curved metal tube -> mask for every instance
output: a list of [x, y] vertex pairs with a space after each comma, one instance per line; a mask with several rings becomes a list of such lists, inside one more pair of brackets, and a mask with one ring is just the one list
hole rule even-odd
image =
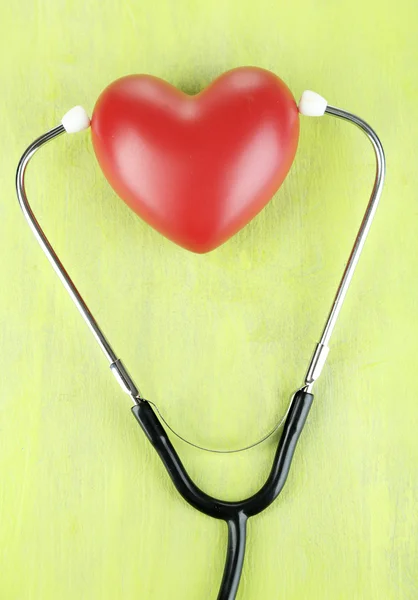
[[59, 125], [38, 138], [26, 149], [19, 162], [16, 174], [16, 190], [19, 203], [25, 217], [33, 233], [52, 266], [89, 328], [110, 364], [111, 369], [124, 391], [129, 394], [136, 403], [142, 399], [139, 391], [126, 369], [114, 351], [110, 343], [86, 304], [43, 231], [32, 210], [27, 197], [25, 187], [25, 176], [27, 165], [37, 150], [47, 143], [65, 132], [63, 125]]
[[352, 249], [335, 296], [327, 319], [319, 342], [316, 347], [305, 377], [305, 383], [307, 391], [312, 391], [313, 385], [320, 375], [326, 361], [329, 350], [328, 346], [337, 320], [366, 240], [376, 212], [382, 191], [385, 177], [386, 165], [384, 150], [380, 140], [375, 131], [362, 119], [347, 111], [328, 105], [326, 109], [326, 113], [354, 124], [366, 135], [373, 147], [376, 160], [376, 171], [374, 184], [369, 201]]
[[32, 157], [39, 148], [51, 140], [63, 134], [65, 130], [63, 126], [59, 125], [34, 141], [26, 150], [19, 162], [16, 174], [16, 183], [17, 195], [22, 211], [38, 242], [67, 291], [90, 329], [103, 352], [110, 363], [114, 362], [118, 359], [109, 342], [90, 311], [48, 240], [36, 218], [31, 208], [26, 194], [24, 177], [27, 166]]
[[374, 149], [376, 160], [376, 171], [375, 180], [371, 195], [362, 221], [335, 297], [320, 340], [320, 344], [328, 345], [336, 322], [362, 251], [379, 203], [383, 187], [386, 167], [384, 150], [380, 140], [374, 130], [362, 119], [346, 111], [332, 106], [327, 106], [326, 113], [348, 121], [356, 125], [369, 139]]

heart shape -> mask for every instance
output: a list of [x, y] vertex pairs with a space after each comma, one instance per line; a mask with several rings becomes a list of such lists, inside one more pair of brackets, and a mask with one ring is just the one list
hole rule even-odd
[[131, 75], [115, 81], [102, 92], [95, 106], [91, 124], [93, 146], [99, 163], [107, 179], [115, 191], [138, 215], [166, 237], [188, 250], [200, 253], [208, 252], [223, 243], [248, 223], [268, 202], [278, 189], [289, 171], [296, 152], [299, 133], [298, 109], [291, 93], [283, 81], [269, 71], [254, 67], [241, 67], [223, 74], [197, 95], [187, 95], [159, 78], [147, 75]]

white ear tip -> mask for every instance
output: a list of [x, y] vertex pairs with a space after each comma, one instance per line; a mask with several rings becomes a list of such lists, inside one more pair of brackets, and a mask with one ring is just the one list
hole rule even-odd
[[304, 115], [314, 117], [323, 116], [327, 107], [327, 101], [321, 96], [315, 92], [309, 90], [305, 90], [302, 95], [298, 105], [299, 112]]
[[62, 119], [61, 122], [67, 133], [76, 133], [83, 130], [88, 128], [90, 125], [90, 119], [87, 113], [83, 107], [79, 106], [75, 106], [66, 113]]

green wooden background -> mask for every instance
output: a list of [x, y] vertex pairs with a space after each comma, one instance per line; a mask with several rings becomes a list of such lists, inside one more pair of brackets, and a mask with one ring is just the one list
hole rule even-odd
[[[56, 124], [67, 109], [78, 103], [91, 110], [100, 91], [113, 79], [132, 72], [156, 74], [192, 94], [224, 71], [239, 65], [256, 65], [273, 70], [287, 82], [297, 98], [306, 87], [319, 91], [333, 104], [360, 114], [378, 130], [386, 149], [389, 169], [384, 197], [336, 330], [328, 365], [316, 389], [316, 399], [283, 495], [267, 512], [250, 521], [247, 556], [239, 599], [334, 600], [393, 600], [418, 598], [417, 278], [417, 30], [418, 8], [415, 0], [312, 1], [141, 0], [22, 0], [0, 4], [1, 245], [0, 292], [0, 600], [215, 599], [223, 567], [226, 537], [225, 526], [194, 511], [177, 495], [158, 460], [130, 413], [130, 405], [108, 372], [106, 362], [28, 230], [14, 197], [14, 170], [21, 152], [34, 137]], [[36, 157], [28, 175], [28, 192], [41, 221], [90, 306], [148, 398], [154, 400], [173, 425], [198, 443], [233, 446], [253, 441], [271, 427], [285, 409], [290, 393], [299, 385], [322, 326], [371, 188], [375, 158], [366, 140], [350, 125], [328, 118], [301, 121], [301, 141], [294, 167], [278, 195], [247, 228], [220, 249], [204, 256], [192, 255], [165, 240], [132, 214], [110, 189], [95, 162], [89, 134], [61, 138]], [[207, 491], [231, 500], [254, 492], [266, 476], [274, 450], [274, 442], [237, 456], [208, 455], [175, 442], [194, 478]]]

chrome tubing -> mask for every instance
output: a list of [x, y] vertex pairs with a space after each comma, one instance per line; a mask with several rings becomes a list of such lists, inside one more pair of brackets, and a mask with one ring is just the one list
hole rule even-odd
[[373, 147], [376, 159], [376, 171], [374, 184], [368, 204], [342, 277], [335, 296], [319, 342], [316, 346], [306, 374], [304, 390], [311, 392], [314, 384], [321, 373], [329, 352], [329, 343], [336, 323], [357, 265], [378, 206], [382, 191], [385, 177], [386, 167], [385, 155], [381, 141], [374, 130], [362, 119], [347, 111], [328, 105], [325, 112], [330, 115], [340, 118], [356, 125], [369, 139]]
[[27, 197], [25, 187], [25, 176], [27, 165], [37, 150], [53, 139], [58, 137], [65, 132], [63, 125], [58, 125], [38, 138], [26, 149], [19, 162], [16, 174], [16, 190], [19, 203], [25, 217], [35, 237], [62, 283], [87, 324], [108, 361], [112, 372], [124, 391], [131, 396], [135, 403], [139, 403], [142, 399], [140, 392], [121, 361], [117, 356], [108, 340], [86, 304], [54, 250], [42, 229], [32, 210]]

